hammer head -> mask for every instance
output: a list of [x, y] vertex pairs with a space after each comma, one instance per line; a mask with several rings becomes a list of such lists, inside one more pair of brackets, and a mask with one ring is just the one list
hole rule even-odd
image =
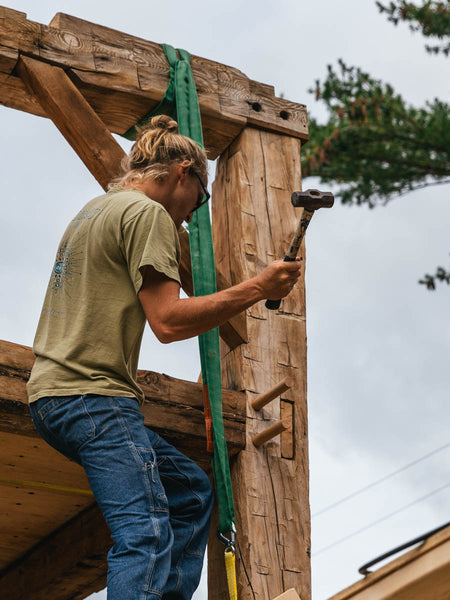
[[332, 207], [334, 203], [334, 195], [330, 192], [322, 192], [316, 189], [309, 189], [305, 191], [294, 191], [291, 197], [291, 201], [294, 207], [303, 207], [309, 211], [313, 211], [323, 207]]

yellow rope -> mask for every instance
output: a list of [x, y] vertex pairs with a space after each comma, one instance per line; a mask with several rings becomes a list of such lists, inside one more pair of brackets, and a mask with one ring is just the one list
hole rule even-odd
[[75, 488], [65, 487], [56, 485], [37, 482], [22, 481], [2, 478], [0, 478], [0, 483], [4, 483], [24, 487], [34, 487], [66, 492], [77, 494], [93, 496], [92, 490], [86, 490]]
[[225, 548], [225, 563], [229, 594], [230, 600], [237, 600], [237, 588], [236, 577], [235, 556], [235, 552], [230, 548]]

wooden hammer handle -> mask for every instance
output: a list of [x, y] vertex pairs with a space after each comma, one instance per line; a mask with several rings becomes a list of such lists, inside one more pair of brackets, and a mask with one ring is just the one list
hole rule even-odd
[[[294, 235], [288, 252], [284, 258], [285, 262], [295, 261], [309, 223], [314, 213], [314, 210], [309, 210], [305, 208]], [[276, 310], [280, 308], [281, 299], [277, 300], [266, 300], [265, 306], [270, 310]]]

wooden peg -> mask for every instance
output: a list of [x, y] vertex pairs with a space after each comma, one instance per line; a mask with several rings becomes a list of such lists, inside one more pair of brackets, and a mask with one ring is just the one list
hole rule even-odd
[[259, 395], [258, 397], [251, 401], [251, 405], [254, 410], [260, 410], [266, 405], [273, 400], [289, 389], [290, 389], [291, 385], [289, 380], [286, 378], [263, 394]]
[[287, 430], [291, 427], [291, 421], [287, 419], [283, 420], [280, 420], [273, 424], [263, 431], [253, 437], [252, 441], [255, 446], [258, 447], [273, 438]]
[[294, 588], [291, 588], [282, 594], [273, 599], [274, 600], [301, 600], [299, 596]]

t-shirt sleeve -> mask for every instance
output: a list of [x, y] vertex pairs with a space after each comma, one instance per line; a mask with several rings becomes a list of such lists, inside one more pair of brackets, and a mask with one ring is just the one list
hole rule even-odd
[[152, 266], [158, 271], [181, 284], [178, 267], [180, 258], [180, 248], [178, 234], [175, 226], [169, 214], [161, 207], [152, 205], [124, 224], [122, 230], [123, 249], [128, 268], [136, 293], [140, 290], [143, 281], [142, 273], [145, 266]]

